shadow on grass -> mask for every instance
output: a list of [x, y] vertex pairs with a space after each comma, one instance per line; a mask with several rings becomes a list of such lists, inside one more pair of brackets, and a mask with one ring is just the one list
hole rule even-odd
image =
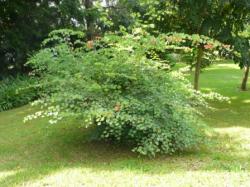
[[[241, 146], [243, 139], [238, 139], [231, 135], [236, 135], [235, 130], [228, 126], [222, 128], [218, 128], [219, 133], [214, 136], [211, 146], [199, 150], [186, 152], [178, 155], [168, 156], [162, 156], [152, 159], [143, 157], [139, 157], [128, 149], [120, 146], [97, 142], [86, 142], [88, 132], [84, 129], [80, 129], [74, 124], [65, 122], [54, 126], [47, 126], [44, 120], [33, 121], [28, 124], [23, 124], [22, 120], [25, 115], [31, 111], [26, 107], [0, 114], [0, 186], [7, 186], [22, 185], [28, 182], [39, 180], [43, 178], [65, 170], [77, 168], [99, 174], [106, 172], [130, 172], [134, 175], [139, 174], [160, 175], [175, 172], [202, 171], [216, 171], [227, 172], [250, 171], [249, 149], [243, 149]], [[250, 128], [241, 127], [240, 131], [250, 133]], [[247, 142], [250, 144], [250, 137]]]
[[[197, 151], [190, 151], [182, 154], [170, 156], [162, 156], [152, 159], [138, 156], [132, 153], [127, 149], [118, 146], [95, 142], [83, 142], [86, 138], [85, 132], [73, 127], [70, 128], [58, 126], [49, 129], [49, 134], [47, 130], [43, 129], [43, 133], [20, 138], [20, 147], [19, 152], [11, 151], [7, 153], [7, 157], [2, 158], [0, 153], [1, 164], [0, 165], [0, 172], [11, 172], [5, 177], [0, 178], [0, 182], [1, 186], [6, 186], [21, 185], [27, 182], [33, 181], [64, 170], [78, 168], [84, 169], [96, 173], [119, 171], [128, 171], [137, 174], [150, 174], [154, 175], [170, 173], [170, 172], [193, 171], [250, 171], [249, 164], [249, 156], [239, 155], [236, 154], [241, 143], [236, 141], [226, 134], [218, 134], [213, 137], [213, 144], [208, 148]], [[7, 146], [16, 146], [16, 144], [10, 144]], [[223, 142], [221, 145], [217, 142]], [[227, 142], [229, 146], [225, 146]]]

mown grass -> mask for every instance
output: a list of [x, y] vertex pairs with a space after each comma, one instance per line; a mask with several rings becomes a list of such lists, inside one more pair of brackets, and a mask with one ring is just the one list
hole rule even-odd
[[201, 80], [201, 84], [202, 90], [213, 90], [231, 98], [231, 103], [211, 103], [218, 110], [214, 111], [206, 111], [203, 119], [218, 133], [214, 137], [215, 143], [208, 147], [201, 150], [191, 151], [177, 155], [171, 156], [161, 156], [154, 159], [139, 157], [124, 148], [98, 143], [91, 143], [86, 141], [87, 131], [77, 128], [77, 123], [66, 121], [59, 125], [52, 126], [47, 124], [45, 120], [41, 120], [33, 121], [23, 125], [22, 121], [24, 116], [31, 112], [32, 109], [28, 106], [5, 112], [0, 113], [0, 186], [60, 186], [161, 186], [250, 186], [250, 92], [241, 92], [238, 88], [243, 73], [234, 64], [219, 64], [213, 66], [202, 73]]

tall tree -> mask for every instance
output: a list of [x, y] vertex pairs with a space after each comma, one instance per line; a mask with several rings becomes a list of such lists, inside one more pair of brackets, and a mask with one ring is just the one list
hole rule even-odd
[[[249, 15], [250, 9], [250, 4], [249, 0], [204, 0], [200, 1], [194, 0], [171, 0], [161, 1], [145, 0], [141, 0], [141, 4], [148, 10], [145, 15], [142, 15], [142, 18], [145, 23], [154, 25], [149, 29], [153, 32], [169, 32], [173, 31], [178, 32], [183, 32], [189, 34], [195, 34], [204, 35], [224, 42], [228, 42], [232, 36], [232, 31], [238, 32], [242, 31], [247, 20], [247, 15]], [[199, 86], [200, 69], [202, 60], [204, 53], [204, 45], [202, 44], [196, 48], [197, 54], [195, 69], [195, 73], [194, 88], [198, 90]]]
[[82, 4], [84, 5], [85, 9], [85, 14], [86, 28], [87, 38], [90, 40], [92, 40], [94, 36], [95, 28], [95, 19], [93, 13], [93, 0], [83, 0]]

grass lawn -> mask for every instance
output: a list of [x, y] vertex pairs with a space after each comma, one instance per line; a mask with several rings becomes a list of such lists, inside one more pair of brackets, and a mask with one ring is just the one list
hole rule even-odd
[[76, 125], [66, 125], [71, 122], [65, 122], [60, 125], [51, 126], [42, 120], [33, 121], [26, 124], [22, 123], [23, 117], [30, 112], [31, 108], [27, 106], [13, 110], [0, 113], [0, 186], [54, 186], [58, 187], [81, 186], [159, 186], [196, 186], [238, 186], [250, 187], [250, 92], [242, 92], [237, 88], [241, 82], [242, 73], [235, 64], [219, 64], [213, 66], [202, 73], [201, 80], [201, 86], [203, 90], [213, 90], [231, 98], [231, 103], [212, 103], [212, 105], [218, 109], [215, 111], [205, 112], [204, 120], [218, 133], [215, 137], [215, 142], [210, 146], [199, 151], [192, 151], [177, 155], [171, 156], [160, 156], [155, 159], [141, 158], [125, 149], [105, 144], [90, 143], [85, 141], [87, 135], [85, 131], [77, 128]]

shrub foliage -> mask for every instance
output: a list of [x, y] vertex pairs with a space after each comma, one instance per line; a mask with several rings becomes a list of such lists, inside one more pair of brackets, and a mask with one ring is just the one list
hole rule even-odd
[[16, 76], [18, 77], [13, 77], [5, 78], [4, 80], [0, 81], [0, 111], [8, 110], [17, 107], [27, 104], [32, 101], [33, 101], [38, 98], [39, 92], [38, 93], [37, 81], [36, 79], [24, 76]]
[[52, 48], [44, 48], [29, 60], [28, 64], [34, 68], [34, 73], [40, 77], [40, 85], [42, 85], [44, 92], [43, 97], [33, 103], [41, 106], [41, 110], [26, 117], [25, 121], [40, 117], [50, 117], [49, 123], [54, 124], [64, 118], [75, 118], [80, 123], [82, 127], [94, 128], [98, 138], [115, 142], [125, 143], [132, 147], [132, 150], [143, 155], [155, 156], [157, 153], [170, 154], [190, 148], [199, 144], [203, 139], [205, 129], [198, 117], [197, 107], [201, 105], [205, 106], [206, 102], [202, 95], [192, 89], [190, 83], [180, 74], [176, 72], [171, 72], [159, 62], [151, 58], [147, 58], [146, 51], [149, 48], [135, 36], [119, 36], [111, 35], [103, 38], [98, 44], [105, 43], [104, 47], [94, 48], [88, 51], [84, 50], [74, 50], [66, 44], [58, 45]]

